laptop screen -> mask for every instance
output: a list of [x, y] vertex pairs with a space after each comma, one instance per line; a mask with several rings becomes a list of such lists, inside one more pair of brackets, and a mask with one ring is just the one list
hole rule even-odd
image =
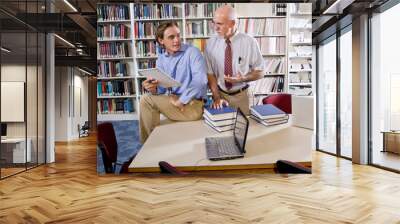
[[238, 107], [237, 113], [234, 130], [234, 136], [236, 144], [238, 145], [241, 152], [244, 153], [245, 153], [245, 145], [246, 141], [249, 122], [248, 120], [241, 110]]

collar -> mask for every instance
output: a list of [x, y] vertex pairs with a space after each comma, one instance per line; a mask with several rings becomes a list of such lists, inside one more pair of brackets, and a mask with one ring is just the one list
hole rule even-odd
[[[230, 38], [232, 44], [232, 42], [235, 38], [236, 39], [237, 36], [239, 32], [237, 28], [236, 29], [234, 33]], [[225, 38], [218, 35], [216, 36], [220, 37], [218, 38], [225, 41]]]
[[[182, 43], [180, 48], [173, 56], [180, 54], [179, 53], [179, 52], [183, 52], [189, 47], [187, 46], [189, 45], [185, 44]], [[164, 55], [167, 57], [171, 56], [165, 49]]]

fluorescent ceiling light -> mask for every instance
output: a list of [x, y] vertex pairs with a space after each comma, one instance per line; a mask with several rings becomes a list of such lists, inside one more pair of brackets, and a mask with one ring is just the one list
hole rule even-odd
[[2, 52], [3, 51], [7, 53], [10, 53], [12, 51], [6, 48], [2, 47], [0, 48]]
[[60, 36], [56, 34], [53, 35], [68, 45], [74, 48], [75, 48], [75, 45], [74, 45], [70, 42]]
[[64, 0], [64, 4], [65, 2], [73, 11], [78, 12], [78, 11], [68, 0]]
[[84, 70], [78, 67], [78, 71], [79, 70], [84, 73], [89, 75], [93, 75], [87, 71]]

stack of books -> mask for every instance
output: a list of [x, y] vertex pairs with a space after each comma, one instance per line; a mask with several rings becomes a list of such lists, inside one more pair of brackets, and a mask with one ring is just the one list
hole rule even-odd
[[284, 112], [278, 108], [271, 104], [266, 104], [264, 105], [256, 105], [251, 107], [250, 110], [251, 114], [251, 118], [252, 118], [258, 122], [266, 126], [278, 125], [279, 124], [287, 123], [288, 121], [289, 115]]
[[224, 107], [221, 109], [214, 109], [210, 107], [205, 107], [203, 115], [205, 123], [215, 130], [219, 132], [221, 132], [233, 130], [233, 125], [235, 121], [236, 115], [236, 109], [232, 107]]

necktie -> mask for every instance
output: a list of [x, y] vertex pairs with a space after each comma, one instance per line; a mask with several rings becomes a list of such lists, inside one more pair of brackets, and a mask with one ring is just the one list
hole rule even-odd
[[[232, 58], [231, 41], [228, 39], [226, 39], [225, 59], [224, 62], [224, 69], [225, 75], [229, 77], [233, 76], [232, 65]], [[228, 90], [232, 88], [232, 83], [228, 82], [225, 81], [225, 85]]]

